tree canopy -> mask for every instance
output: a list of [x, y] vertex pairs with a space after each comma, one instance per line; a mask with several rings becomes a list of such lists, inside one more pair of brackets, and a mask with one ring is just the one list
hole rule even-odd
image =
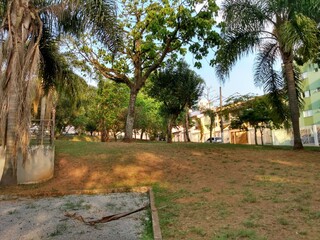
[[168, 142], [171, 142], [171, 131], [179, 114], [187, 107], [191, 107], [196, 104], [202, 94], [204, 86], [204, 80], [192, 70], [189, 69], [189, 65], [185, 61], [181, 60], [175, 63], [173, 62], [167, 64], [166, 68], [161, 69], [154, 74], [151, 79], [152, 83], [149, 92], [150, 96], [151, 96], [163, 103], [162, 107], [162, 111], [168, 119], [167, 136]]

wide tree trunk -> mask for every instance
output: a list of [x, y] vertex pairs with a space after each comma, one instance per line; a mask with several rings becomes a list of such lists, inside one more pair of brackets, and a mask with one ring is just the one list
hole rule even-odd
[[130, 94], [129, 106], [128, 111], [126, 122], [125, 134], [124, 141], [126, 142], [130, 142], [132, 139], [134, 122], [135, 112], [135, 105], [138, 92], [137, 90], [133, 89], [131, 89]]
[[294, 75], [293, 58], [293, 57], [292, 53], [284, 53], [283, 55], [283, 59], [285, 75], [287, 83], [288, 92], [289, 104], [291, 120], [292, 124], [294, 141], [293, 144], [293, 149], [303, 149], [303, 147], [300, 134], [299, 117], [300, 116], [296, 86]]
[[3, 174], [1, 181], [1, 185], [17, 185], [17, 153], [17, 140], [16, 136], [17, 128], [17, 123], [18, 117], [17, 119], [18, 99], [18, 95], [16, 91], [16, 86], [15, 82], [11, 80], [8, 84], [8, 90], [9, 94], [8, 99], [8, 111], [6, 128], [5, 139], [5, 162]]

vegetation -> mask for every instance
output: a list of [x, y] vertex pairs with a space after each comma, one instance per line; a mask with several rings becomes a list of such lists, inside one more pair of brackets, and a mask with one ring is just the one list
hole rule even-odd
[[[108, 52], [105, 48], [101, 48], [98, 43], [89, 39], [85, 35], [83, 46], [78, 47], [78, 41], [74, 46], [83, 57], [85, 62], [89, 62], [98, 72], [106, 78], [116, 82], [126, 84], [130, 90], [130, 95], [128, 113], [126, 121], [125, 140], [129, 142], [132, 138], [134, 125], [135, 105], [138, 94], [145, 84], [151, 73], [163, 65], [164, 60], [170, 57], [176, 58], [178, 54], [184, 55], [187, 49], [194, 54], [197, 61], [209, 53], [209, 48], [216, 46], [219, 40], [219, 35], [212, 28], [216, 22], [213, 17], [217, 12], [218, 8], [213, 0], [208, 1], [198, 10], [194, 6], [201, 4], [203, 1], [195, 0], [185, 2], [177, 1], [129, 1], [126, 0], [121, 2], [119, 7], [120, 11], [119, 18], [119, 28], [122, 33], [122, 43], [115, 57], [113, 52]], [[200, 67], [200, 61], [195, 64]], [[91, 49], [90, 45], [96, 46]]]
[[269, 99], [265, 96], [255, 97], [257, 96], [248, 95], [238, 96], [234, 96], [227, 99], [229, 105], [224, 111], [228, 116], [231, 115], [231, 129], [239, 129], [243, 130], [248, 131], [250, 126], [254, 128], [255, 144], [258, 145], [257, 136], [257, 131], [260, 130], [261, 142], [263, 146], [263, 133], [265, 128], [273, 129], [283, 127], [285, 126], [285, 122], [281, 119], [278, 118], [278, 114], [273, 112], [274, 110], [271, 105]]
[[[112, 1], [108, 1], [108, 4], [102, 1], [98, 2], [94, 1], [45, 1], [14, 0], [10, 1], [2, 1], [0, 7], [0, 37], [1, 41], [0, 54], [0, 67], [1, 71], [0, 80], [0, 104], [1, 108], [0, 117], [0, 134], [5, 154], [5, 166], [1, 184], [16, 184], [17, 158], [20, 150], [25, 162], [27, 154], [27, 149], [29, 142], [29, 129], [32, 103], [37, 87], [41, 82], [41, 76], [39, 69], [41, 60], [40, 53], [40, 43], [45, 32], [44, 29], [53, 31], [55, 34], [58, 30], [57, 25], [62, 26], [61, 30], [68, 31], [74, 33], [89, 28], [93, 34], [99, 32], [101, 25], [96, 25], [97, 22], [110, 26], [111, 19], [115, 19], [115, 5], [112, 5]], [[114, 39], [109, 36], [114, 36], [114, 28], [109, 28], [104, 37], [106, 45], [110, 46]]]
[[[282, 98], [286, 96], [289, 102], [290, 114], [294, 137], [294, 149], [303, 149], [300, 135], [299, 122], [299, 74], [295, 71], [294, 60], [300, 57], [300, 61], [305, 62], [311, 59], [315, 59], [319, 49], [318, 26], [319, 20], [320, 6], [318, 0], [293, 1], [257, 0], [225, 0], [222, 7], [224, 23], [223, 21], [222, 35], [224, 42], [218, 52], [216, 60], [211, 63], [216, 64], [216, 71], [220, 79], [224, 80], [229, 73], [233, 65], [244, 55], [258, 49], [255, 68], [255, 80], [256, 84], [263, 85], [265, 91], [271, 99], [280, 114], [283, 112], [283, 102]], [[279, 57], [281, 59], [282, 67], [281, 71], [274, 70]]]
[[158, 100], [164, 104], [161, 107], [162, 112], [167, 120], [167, 142], [170, 143], [172, 142], [172, 128], [176, 125], [176, 121], [180, 113], [187, 107], [189, 108], [196, 104], [202, 94], [204, 86], [204, 80], [193, 71], [189, 69], [188, 64], [181, 59], [178, 63], [169, 63], [164, 70], [160, 70], [156, 73], [154, 75], [151, 80], [152, 82], [149, 92], [150, 95]]

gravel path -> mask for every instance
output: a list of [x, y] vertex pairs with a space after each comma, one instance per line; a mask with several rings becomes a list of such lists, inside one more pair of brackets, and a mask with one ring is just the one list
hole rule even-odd
[[141, 211], [117, 220], [105, 223], [100, 223], [94, 226], [89, 226], [78, 220], [66, 217], [65, 213], [81, 215], [86, 221], [95, 220], [110, 215], [132, 211], [149, 204], [148, 193], [114, 193], [105, 195], [73, 195], [51, 198], [34, 199], [0, 200], [0, 240], [7, 240], [67, 239], [71, 240], [75, 239], [80, 240], [96, 239], [119, 240], [139, 240], [143, 229], [143, 222], [148, 216], [146, 210]]

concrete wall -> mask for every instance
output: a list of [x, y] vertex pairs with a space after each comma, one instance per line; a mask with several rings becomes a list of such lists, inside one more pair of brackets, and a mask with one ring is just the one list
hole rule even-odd
[[41, 145], [39, 146], [34, 146], [30, 147], [28, 159], [24, 165], [22, 161], [22, 157], [18, 158], [17, 169], [17, 176], [18, 184], [24, 184], [37, 183], [45, 181], [50, 179], [53, 177], [54, 169], [54, 147]]
[[[48, 180], [52, 178], [54, 173], [54, 147], [52, 146], [36, 145], [38, 146], [33, 146], [29, 148], [28, 153], [28, 157], [27, 161], [23, 164], [22, 155], [18, 153], [17, 166], [17, 180], [18, 184], [29, 184], [42, 182]], [[2, 148], [0, 148], [0, 180], [3, 172], [4, 160], [4, 156]]]

